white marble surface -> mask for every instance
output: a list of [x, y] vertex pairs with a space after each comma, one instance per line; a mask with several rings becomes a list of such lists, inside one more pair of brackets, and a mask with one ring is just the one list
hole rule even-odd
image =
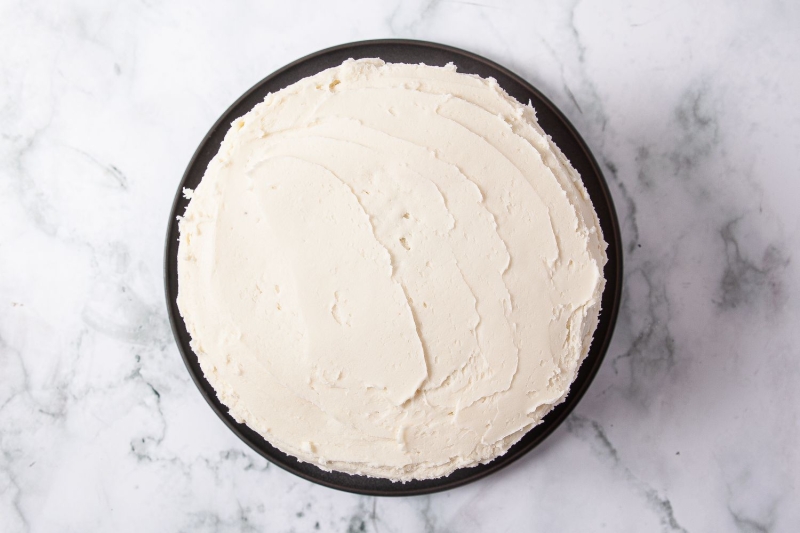
[[[1, 0], [0, 11], [0, 531], [241, 531], [306, 532], [702, 531], [791, 532], [800, 525], [800, 210], [800, 5], [796, 2], [514, 2], [510, 0], [354, 2], [57, 1]], [[607, 360], [577, 411], [547, 442], [507, 470], [453, 492], [403, 499], [361, 497], [318, 487], [272, 466], [240, 443], [212, 413], [188, 377], [168, 327], [161, 281], [163, 239], [173, 193], [192, 152], [213, 121], [244, 91], [272, 70], [314, 50], [349, 41], [383, 37], [421, 38], [459, 46], [497, 60], [537, 85], [559, 105], [582, 133], [606, 171], [622, 220], [626, 267], [624, 305]]]

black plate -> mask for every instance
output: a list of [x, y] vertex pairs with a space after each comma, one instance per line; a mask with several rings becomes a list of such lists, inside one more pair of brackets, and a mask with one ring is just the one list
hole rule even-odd
[[[477, 480], [510, 464], [538, 445], [560, 425], [582, 397], [597, 372], [609, 344], [617, 316], [621, 293], [622, 261], [619, 225], [611, 197], [600, 169], [584, 141], [565, 117], [547, 98], [523, 79], [496, 63], [466, 51], [440, 44], [409, 40], [375, 40], [347, 44], [316, 52], [284, 67], [265, 78], [239, 98], [214, 125], [200, 144], [188, 166], [178, 188], [170, 215], [165, 252], [165, 290], [171, 327], [185, 363], [196, 385], [214, 411], [233, 432], [254, 450], [275, 464], [305, 479], [336, 489], [367, 495], [416, 495], [446, 490]], [[234, 120], [248, 112], [270, 92], [275, 92], [303, 78], [340, 64], [348, 58], [367, 58], [378, 57], [388, 62], [417, 63], [440, 66], [453, 62], [460, 72], [495, 78], [507, 92], [521, 102], [532, 102], [541, 126], [552, 138], [581, 175], [595, 208], [608, 245], [608, 262], [605, 268], [606, 283], [597, 330], [590, 350], [565, 401], [553, 410], [504, 455], [487, 464], [458, 470], [445, 478], [402, 483], [335, 472], [326, 472], [311, 464], [303, 463], [273, 447], [255, 431], [233, 419], [203, 375], [196, 356], [190, 348], [190, 337], [176, 305], [178, 289], [177, 273], [178, 227], [176, 216], [183, 214], [188, 202], [180, 192], [185, 187], [194, 189], [200, 182], [210, 161], [217, 153], [225, 134]]]

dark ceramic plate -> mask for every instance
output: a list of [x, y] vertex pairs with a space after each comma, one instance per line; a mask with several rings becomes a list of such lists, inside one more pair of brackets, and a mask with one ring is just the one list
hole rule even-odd
[[[614, 328], [621, 295], [622, 258], [618, 222], [611, 197], [600, 169], [585, 143], [563, 114], [543, 95], [523, 79], [498, 64], [469, 52], [440, 44], [407, 40], [377, 40], [347, 44], [316, 52], [284, 67], [265, 78], [239, 98], [212, 127], [194, 154], [178, 187], [168, 225], [165, 256], [165, 288], [170, 322], [177, 344], [192, 378], [210, 406], [229, 428], [251, 448], [275, 464], [305, 479], [336, 489], [368, 495], [416, 495], [446, 490], [480, 479], [514, 462], [540, 443], [558, 427], [575, 407], [591, 383], [604, 357]], [[312, 464], [303, 463], [273, 447], [256, 432], [232, 418], [207, 381], [189, 344], [190, 337], [176, 305], [178, 289], [177, 274], [178, 228], [176, 216], [183, 214], [188, 202], [180, 193], [183, 187], [194, 189], [199, 183], [210, 161], [217, 152], [225, 134], [234, 120], [248, 112], [270, 92], [275, 92], [303, 78], [340, 64], [346, 59], [378, 57], [388, 62], [417, 63], [440, 66], [453, 62], [460, 72], [495, 78], [507, 92], [521, 102], [532, 102], [542, 128], [550, 135], [581, 175], [598, 215], [608, 246], [608, 262], [605, 268], [606, 284], [598, 326], [591, 348], [565, 401], [553, 410], [504, 455], [487, 464], [458, 470], [444, 478], [403, 483], [321, 470]]]

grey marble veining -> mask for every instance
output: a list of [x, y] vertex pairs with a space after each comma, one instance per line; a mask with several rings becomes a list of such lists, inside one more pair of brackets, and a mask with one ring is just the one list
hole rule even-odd
[[[396, 532], [537, 531], [792, 532], [800, 522], [800, 275], [800, 210], [800, 9], [796, 2], [514, 2], [510, 0], [270, 3], [27, 1], [0, 1], [0, 325], [0, 531], [157, 531]], [[163, 234], [177, 182], [202, 135], [233, 100], [269, 72], [307, 53], [342, 42], [379, 37], [417, 38], [460, 46], [504, 64], [536, 85], [568, 115], [592, 148], [607, 177], [621, 218], [625, 259], [624, 299], [617, 330], [605, 362], [579, 408], [546, 442], [511, 467], [476, 483], [446, 493], [402, 499], [359, 497], [312, 485], [266, 462], [237, 440], [211, 412], [187, 375], [169, 331], [161, 283]]]

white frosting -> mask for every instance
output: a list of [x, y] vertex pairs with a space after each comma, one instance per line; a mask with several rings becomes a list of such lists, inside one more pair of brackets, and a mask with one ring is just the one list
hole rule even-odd
[[457, 73], [455, 67], [391, 64], [374, 59], [350, 61], [278, 91], [233, 124], [190, 202], [180, 223], [178, 304], [205, 375], [231, 413], [284, 452], [327, 469], [399, 480], [435, 478], [500, 456], [565, 397], [590, 344], [599, 311], [606, 246], [593, 208], [577, 173], [536, 122], [534, 110], [511, 99], [493, 80]]

